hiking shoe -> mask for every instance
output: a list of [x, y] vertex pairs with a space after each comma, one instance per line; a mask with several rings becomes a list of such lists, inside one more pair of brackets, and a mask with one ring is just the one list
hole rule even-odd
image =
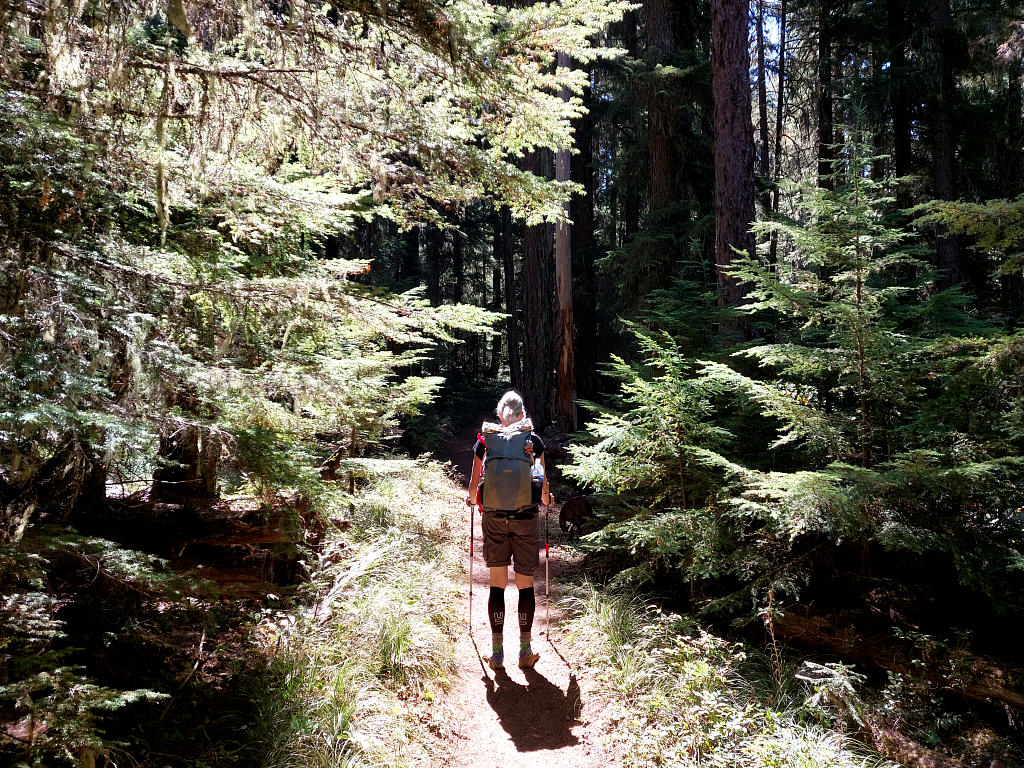
[[518, 664], [519, 668], [524, 669], [533, 668], [539, 659], [540, 654], [535, 652], [528, 651], [520, 654]]
[[495, 671], [504, 669], [503, 657], [503, 653], [493, 653], [490, 657], [485, 657], [485, 661], [490, 668]]

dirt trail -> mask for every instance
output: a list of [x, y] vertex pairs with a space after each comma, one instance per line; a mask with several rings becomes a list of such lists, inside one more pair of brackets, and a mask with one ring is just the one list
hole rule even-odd
[[[616, 762], [591, 725], [605, 703], [592, 693], [595, 686], [569, 653], [556, 610], [550, 611], [551, 632], [546, 625], [545, 570], [543, 551], [536, 581], [537, 609], [533, 629], [533, 648], [542, 655], [535, 669], [522, 671], [515, 666], [518, 635], [515, 618], [517, 592], [511, 584], [506, 591], [506, 610], [512, 621], [506, 620], [505, 635], [506, 656], [510, 666], [497, 674], [484, 665], [481, 656], [490, 653], [490, 629], [486, 612], [488, 593], [488, 571], [483, 560], [479, 513], [474, 524], [473, 603], [471, 632], [463, 632], [457, 644], [458, 676], [447, 703], [452, 715], [449, 752], [445, 765], [469, 768], [538, 768], [555, 765], [559, 768], [603, 768]], [[558, 508], [550, 507], [549, 535], [554, 543], [550, 548], [551, 601], [558, 599], [558, 577], [572, 567], [561, 547], [553, 545], [560, 533], [557, 521]], [[464, 478], [471, 466], [475, 431], [471, 429], [448, 442], [448, 457]], [[468, 538], [470, 514], [468, 506], [463, 524]], [[543, 549], [544, 511], [542, 507], [541, 532]]]

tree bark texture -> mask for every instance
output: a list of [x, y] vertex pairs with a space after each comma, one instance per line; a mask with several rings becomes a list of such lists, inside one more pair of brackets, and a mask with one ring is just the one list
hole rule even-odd
[[[621, 178], [616, 178], [611, 189], [618, 205], [613, 207], [620, 212], [615, 229], [615, 245], [620, 246], [629, 241], [638, 232], [641, 212], [641, 184], [631, 182], [628, 174], [620, 174]], [[635, 59], [640, 58], [637, 10], [630, 10], [625, 13], [621, 22], [623, 31], [623, 43], [629, 57]], [[632, 108], [629, 112], [628, 130], [634, 135], [640, 135], [641, 131], [638, 119], [638, 110]], [[619, 154], [625, 151], [621, 144], [613, 137], [614, 151]]]
[[879, 616], [861, 612], [845, 612], [823, 617], [801, 615], [795, 609], [774, 617], [774, 629], [779, 636], [803, 646], [839, 656], [848, 660], [881, 668], [916, 678], [923, 675], [938, 688], [972, 702], [1001, 708], [1005, 705], [1019, 711], [1024, 710], [1024, 669], [1006, 665], [993, 658], [966, 653], [948, 660], [936, 659], [924, 669], [915, 666], [915, 660], [921, 656], [911, 641], [897, 637], [890, 624]]
[[[465, 289], [465, 251], [464, 246], [465, 238], [461, 231], [451, 229], [453, 267], [454, 279], [452, 299], [455, 303], [462, 303]], [[465, 227], [465, 218], [463, 215], [458, 223], [460, 227]]]
[[835, 156], [833, 145], [834, 139], [832, 84], [833, 63], [832, 58], [832, 23], [830, 10], [831, 4], [826, 0], [819, 0], [818, 8], [819, 14], [818, 43], [818, 107], [817, 111], [818, 123], [818, 170], [819, 186], [828, 189], [832, 188], [833, 161]]
[[[932, 107], [933, 178], [935, 196], [942, 200], [954, 200], [956, 196], [956, 182], [955, 139], [953, 123], [955, 88], [950, 48], [952, 35], [949, 0], [930, 0], [931, 27], [930, 31], [933, 50], [935, 88]], [[941, 290], [963, 282], [963, 274], [959, 237], [949, 234], [945, 225], [938, 228], [937, 250], [938, 284]]]
[[[596, 184], [593, 166], [594, 120], [592, 110], [575, 122], [574, 131], [578, 153], [571, 161], [571, 179], [583, 187], [585, 193], [573, 196], [570, 202], [570, 217], [573, 223], [571, 245], [574, 283], [573, 298], [573, 309], [575, 321], [575, 334], [576, 390], [581, 397], [591, 397], [594, 393], [594, 370], [597, 361], [596, 284], [594, 273], [594, 261], [596, 249], [594, 199]], [[592, 107], [592, 95], [588, 90], [584, 97], [585, 105]]]
[[1009, 199], [1018, 196], [1024, 189], [1024, 113], [1024, 84], [1021, 79], [1024, 74], [1024, 61], [1011, 62], [1007, 69], [1006, 112], [1007, 117], [1006, 128], [1008, 155], [1007, 171], [1003, 176], [1003, 187], [1002, 196]]
[[[779, 213], [780, 191], [779, 183], [782, 177], [782, 141], [784, 126], [785, 102], [786, 89], [785, 84], [787, 40], [787, 17], [786, 0], [780, 0], [779, 21], [779, 47], [777, 71], [774, 157], [775, 161], [774, 178], [775, 183], [772, 195], [771, 209], [773, 216]], [[774, 231], [770, 235], [769, 264], [774, 266], [777, 262], [778, 233]]]
[[[892, 166], [896, 177], [905, 177], [911, 172], [911, 131], [908, 98], [905, 82], [907, 75], [907, 61], [906, 56], [907, 34], [904, 0], [888, 0], [886, 5], [890, 71], [888, 71], [893, 135], [893, 147]], [[902, 183], [897, 191], [897, 206], [906, 207], [911, 203], [908, 192]]]
[[444, 256], [444, 238], [443, 233], [438, 227], [431, 225], [424, 225], [421, 237], [424, 243], [423, 253], [427, 276], [427, 298], [432, 306], [439, 306], [442, 300], [441, 291], [441, 277], [444, 270], [443, 260]]
[[[1024, 88], [1022, 82], [1024, 71], [1024, 62], [1014, 62], [1008, 67], [1007, 78], [1007, 138], [1010, 154], [1009, 170], [1004, 176], [1004, 187], [1003, 196], [1009, 199], [1020, 194], [1024, 185], [1021, 178], [1024, 171], [1024, 119], [1021, 114], [1024, 109]], [[1024, 310], [1024, 274], [1019, 270], [1000, 276], [1000, 299], [1003, 313], [1007, 316], [1010, 328], [1020, 328]]]
[[[556, 347], [557, 351], [555, 417], [561, 429], [570, 432], [576, 430], [575, 388], [574, 321], [572, 289], [573, 285], [571, 240], [572, 232], [569, 220], [555, 224], [555, 272], [557, 303], [556, 322]], [[555, 179], [560, 182], [569, 182], [571, 175], [571, 152], [566, 149], [557, 152], [555, 156]], [[556, 59], [558, 67], [567, 68], [571, 66], [571, 60], [567, 54], [559, 52]], [[570, 204], [566, 201], [563, 212], [567, 220], [570, 215]], [[562, 98], [567, 101], [569, 97], [568, 89], [563, 89]]]
[[949, 758], [934, 750], [928, 749], [902, 733], [894, 727], [886, 725], [876, 718], [865, 718], [865, 729], [875, 748], [881, 756], [897, 762], [901, 765], [912, 765], [918, 768], [965, 768], [963, 763]]
[[501, 251], [501, 261], [503, 269], [505, 293], [505, 310], [508, 316], [506, 323], [506, 335], [511, 387], [521, 391], [523, 386], [520, 339], [520, 320], [515, 277], [514, 238], [513, 220], [510, 209], [506, 206], [502, 206], [499, 212], [499, 224]]
[[[554, 262], [554, 231], [551, 223], [527, 227], [524, 235], [523, 284], [524, 305], [523, 322], [523, 347], [522, 394], [536, 426], [542, 428], [550, 423], [553, 414], [552, 401], [554, 393], [555, 343], [553, 323], [555, 287]], [[526, 168], [539, 176], [550, 178], [552, 171], [551, 152], [538, 150], [528, 155], [525, 162]]]
[[217, 467], [222, 443], [217, 433], [192, 424], [176, 427], [172, 426], [160, 437], [158, 455], [162, 463], [153, 473], [152, 501], [164, 501], [197, 498], [217, 498]]
[[[498, 377], [500, 370], [503, 346], [501, 334], [497, 333], [491, 339], [491, 351], [487, 371], [487, 377], [492, 380]], [[502, 277], [501, 262], [497, 259], [492, 268], [492, 296], [491, 309], [495, 312], [502, 312]], [[495, 251], [500, 252], [500, 242], [495, 242]], [[499, 220], [496, 234], [500, 233], [500, 218]], [[496, 257], [500, 258], [500, 253], [496, 253]]]
[[398, 261], [397, 279], [401, 281], [417, 278], [421, 274], [420, 261], [420, 235], [422, 231], [420, 227], [413, 227], [404, 234], [400, 257]]
[[[756, 24], [758, 67], [757, 72], [759, 131], [760, 144], [759, 159], [759, 173], [763, 179], [767, 179], [770, 173], [768, 112], [767, 101], [767, 81], [764, 28], [765, 0], [758, 0], [757, 7], [757, 20]], [[768, 208], [767, 201], [764, 208]]]
[[46, 461], [34, 466], [29, 471], [13, 472], [9, 466], [0, 467], [0, 543], [17, 544], [29, 526], [41, 520], [53, 523], [65, 523], [76, 511], [91, 515], [104, 504], [106, 492], [106, 468], [92, 449], [72, 435]]
[[754, 241], [749, 229], [754, 219], [753, 134], [749, 80], [749, 51], [747, 43], [747, 3], [743, 0], [712, 0], [712, 81], [714, 100], [715, 231], [716, 268], [719, 290], [719, 303], [732, 306], [742, 303], [744, 292], [738, 280], [727, 272], [733, 261], [733, 247], [753, 255]]
[[666, 63], [675, 52], [677, 17], [676, 0], [644, 0], [643, 5], [645, 20], [645, 59], [651, 71], [647, 95], [648, 117], [648, 150], [650, 169], [650, 210], [653, 216], [660, 210], [677, 200], [676, 185], [679, 162], [678, 151], [672, 128], [676, 104], [662, 74], [657, 72], [658, 65]]

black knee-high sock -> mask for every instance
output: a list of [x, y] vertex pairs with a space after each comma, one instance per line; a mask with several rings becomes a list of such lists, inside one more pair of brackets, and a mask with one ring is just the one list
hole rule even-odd
[[492, 586], [490, 588], [488, 603], [488, 612], [492, 634], [492, 640], [496, 651], [501, 649], [505, 610], [504, 594], [505, 592], [504, 588]]
[[519, 589], [518, 617], [521, 639], [525, 636], [528, 643], [532, 627], [536, 605], [534, 587]]

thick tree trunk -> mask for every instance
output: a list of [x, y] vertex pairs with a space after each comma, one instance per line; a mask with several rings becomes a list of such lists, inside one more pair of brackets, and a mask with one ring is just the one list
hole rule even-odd
[[419, 250], [421, 227], [413, 227], [404, 234], [400, 257], [398, 261], [397, 277], [398, 281], [412, 280], [418, 277], [421, 273]]
[[720, 304], [736, 306], [743, 302], [744, 291], [737, 279], [728, 273], [734, 254], [733, 248], [753, 254], [754, 244], [750, 229], [754, 216], [753, 143], [749, 81], [749, 52], [747, 44], [747, 3], [743, 0], [712, 0], [712, 82], [714, 98], [714, 153], [715, 179], [716, 265]]
[[423, 255], [427, 276], [427, 298], [432, 306], [439, 306], [442, 300], [441, 291], [441, 277], [443, 270], [443, 249], [444, 240], [443, 233], [438, 227], [431, 225], [426, 225], [422, 228], [421, 237], [424, 245], [423, 250]]
[[358, 257], [376, 262], [380, 254], [381, 234], [381, 229], [383, 222], [379, 219], [375, 218], [362, 224], [361, 238], [362, 251]]
[[[562, 429], [569, 432], [576, 430], [574, 333], [572, 255], [571, 243], [572, 231], [568, 220], [555, 224], [555, 277], [557, 297], [556, 328], [556, 379], [555, 418]], [[569, 182], [571, 175], [570, 150], [557, 151], [555, 158], [555, 179], [560, 182]], [[563, 68], [572, 66], [568, 54], [558, 52], [557, 57], [557, 66]], [[570, 214], [568, 201], [563, 212], [567, 220]], [[568, 90], [564, 88], [562, 96], [565, 101], [569, 98]]]
[[[772, 214], [777, 215], [779, 211], [780, 197], [780, 190], [779, 183], [782, 177], [782, 140], [784, 128], [785, 100], [786, 91], [785, 87], [787, 27], [786, 0], [780, 0], [779, 23], [779, 48], [777, 72], [777, 80], [774, 159], [775, 159], [774, 184], [771, 207]], [[777, 261], [778, 233], [773, 231], [770, 238], [769, 263], [773, 268]]]
[[[887, 24], [890, 67], [888, 71], [893, 135], [893, 147], [892, 166], [896, 177], [905, 177], [911, 172], [911, 128], [909, 114], [908, 95], [904, 84], [907, 76], [907, 65], [906, 54], [907, 36], [904, 0], [887, 0]], [[900, 184], [897, 193], [897, 205], [902, 208], [908, 207], [911, 201], [905, 184]]]
[[[1022, 191], [1022, 174], [1024, 174], [1024, 118], [1021, 113], [1024, 108], [1024, 88], [1022, 88], [1022, 76], [1024, 69], [1021, 62], [1014, 62], [1008, 67], [1007, 98], [1007, 142], [1010, 149], [1009, 171], [1004, 175], [1004, 188], [1003, 195], [1008, 198], [1016, 197]], [[1001, 275], [1000, 280], [1002, 311], [1008, 318], [1010, 328], [1019, 328], [1024, 310], [1024, 275], [1020, 270], [1007, 274]]]
[[[650, 167], [650, 209], [652, 216], [665, 207], [677, 200], [676, 183], [679, 161], [676, 142], [672, 134], [673, 115], [676, 105], [662, 75], [652, 75], [650, 88], [647, 95], [649, 128], [648, 135], [648, 152]], [[643, 7], [645, 18], [645, 60], [652, 70], [664, 63], [674, 54], [676, 46], [675, 34], [677, 22], [677, 12], [675, 0], [644, 0]]]
[[[500, 229], [500, 215], [495, 213], [495, 224], [494, 261], [492, 268], [492, 294], [491, 309], [495, 312], [502, 312], [502, 293], [501, 289], [502, 283]], [[496, 333], [491, 339], [490, 355], [486, 374], [489, 379], [497, 379], [500, 370], [502, 351], [502, 335]]]
[[[554, 393], [553, 377], [555, 364], [554, 349], [553, 299], [555, 295], [554, 264], [554, 233], [552, 224], [528, 226], [524, 236], [523, 285], [524, 304], [523, 325], [523, 351], [522, 392], [527, 408], [532, 413], [535, 426], [542, 428], [551, 422], [553, 411], [551, 404]], [[530, 154], [526, 161], [527, 170], [549, 179], [552, 171], [550, 152], [539, 150]]]
[[[572, 221], [572, 255], [574, 282], [574, 298], [573, 305], [577, 341], [575, 348], [577, 394], [583, 397], [591, 397], [594, 392], [594, 370], [597, 364], [596, 355], [596, 289], [594, 272], [595, 234], [594, 196], [596, 187], [593, 166], [594, 121], [592, 110], [576, 122], [574, 132], [579, 153], [571, 161], [571, 179], [583, 187], [585, 194], [573, 196], [570, 203], [570, 217]], [[589, 90], [585, 95], [585, 104], [591, 106], [592, 96]]]
[[1024, 61], [1011, 62], [1007, 68], [1006, 115], [1006, 145], [1008, 149], [1007, 171], [1002, 178], [1002, 196], [1009, 198], [1016, 197], [1024, 188], [1024, 113], [1024, 85], [1021, 80], [1024, 75]]
[[[640, 184], [617, 178], [613, 188], [621, 208], [621, 228], [616, 228], [617, 237], [616, 244], [620, 246], [629, 241], [638, 232], [641, 212]], [[631, 59], [640, 58], [637, 11], [632, 10], [625, 13], [622, 19], [624, 48]], [[631, 131], [638, 135], [640, 130], [634, 110], [630, 110]], [[612, 140], [618, 142], [618, 138]]]
[[[759, 128], [760, 146], [758, 171], [762, 178], [767, 180], [770, 173], [768, 112], [767, 101], [767, 83], [764, 28], [765, 0], [757, 0], [757, 18], [756, 27], [758, 66], [757, 75]], [[770, 205], [766, 197], [765, 209]]]
[[506, 323], [507, 343], [511, 387], [521, 391], [523, 386], [520, 339], [520, 321], [515, 278], [514, 235], [511, 211], [506, 205], [499, 210], [501, 251], [501, 262], [503, 267], [505, 291], [505, 310], [508, 316]]
[[833, 146], [834, 136], [832, 93], [832, 22], [830, 16], [830, 3], [826, 0], [819, 0], [818, 59], [818, 169], [819, 185], [824, 188], [832, 189], [833, 160], [835, 155]]
[[464, 246], [465, 238], [461, 230], [465, 227], [465, 215], [460, 215], [457, 224], [459, 228], [450, 231], [452, 242], [452, 257], [454, 281], [452, 299], [454, 303], [462, 303], [465, 290], [465, 250]]
[[[949, 0], [931, 0], [931, 33], [935, 66], [935, 90], [932, 107], [932, 123], [934, 191], [937, 198], [943, 200], [955, 200], [956, 194], [955, 139], [953, 125], [953, 116], [955, 89], [950, 52], [951, 26]], [[948, 228], [941, 226], [938, 232], [937, 248], [938, 286], [943, 289], [959, 284], [963, 279], [960, 244], [958, 236], [948, 234]]]

